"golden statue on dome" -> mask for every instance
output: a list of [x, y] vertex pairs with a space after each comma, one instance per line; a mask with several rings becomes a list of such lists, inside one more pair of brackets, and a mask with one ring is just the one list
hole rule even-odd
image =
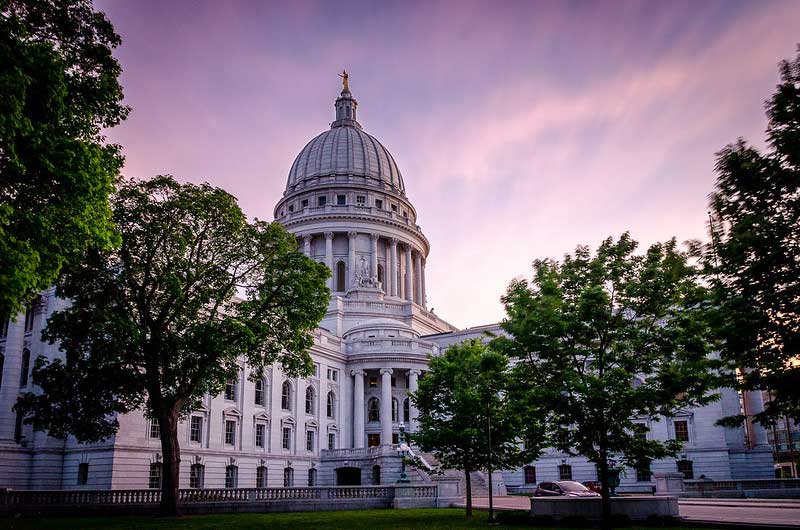
[[343, 73], [337, 75], [342, 78], [343, 82], [343, 89], [345, 92], [349, 92], [349, 75], [346, 70], [347, 69], [343, 69]]

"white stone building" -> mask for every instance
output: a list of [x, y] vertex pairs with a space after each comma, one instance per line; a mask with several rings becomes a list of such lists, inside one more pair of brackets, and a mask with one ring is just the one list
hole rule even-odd
[[[460, 330], [426, 309], [425, 265], [431, 246], [416, 222], [417, 212], [406, 195], [404, 180], [392, 155], [378, 140], [363, 131], [357, 120], [357, 103], [346, 85], [335, 103], [335, 122], [303, 148], [291, 167], [284, 195], [274, 209], [275, 219], [297, 236], [303, 252], [328, 266], [333, 272], [329, 285], [333, 293], [327, 314], [316, 331], [312, 355], [316, 370], [309, 378], [288, 378], [274, 366], [262, 381], [250, 382], [246, 366], [220, 396], [208, 396], [179, 428], [182, 449], [181, 487], [268, 487], [396, 482], [400, 463], [394, 448], [400, 427], [413, 431], [416, 412], [406, 398], [427, 368], [427, 358], [460, 341], [500, 329], [496, 325]], [[91, 489], [156, 487], [160, 477], [160, 446], [158, 426], [138, 412], [121, 416], [119, 433], [102, 443], [83, 445], [72, 439], [58, 440], [23, 426], [12, 409], [18, 395], [31, 389], [30, 371], [37, 356], [56, 357], [59, 351], [37, 339], [48, 316], [66, 305], [48, 290], [24, 313], [0, 329], [0, 486], [22, 489]], [[652, 471], [682, 471], [715, 479], [773, 477], [771, 454], [763, 429], [727, 429], [714, 425], [718, 418], [740, 411], [738, 394], [726, 391], [721, 402], [650, 425], [651, 437], [684, 439], [686, 446], [680, 464], [673, 459], [653, 463]], [[561, 477], [588, 481], [596, 478], [594, 465], [580, 458], [550, 452], [526, 468], [497, 474], [510, 489]], [[650, 476], [631, 471], [621, 479], [627, 489], [651, 489]], [[751, 395], [750, 413], [763, 406], [758, 394]], [[424, 471], [415, 471], [411, 479], [425, 479]]]

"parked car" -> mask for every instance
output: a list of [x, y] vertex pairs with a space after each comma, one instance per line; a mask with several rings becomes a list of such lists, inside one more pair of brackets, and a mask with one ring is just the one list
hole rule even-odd
[[601, 490], [602, 486], [600, 481], [593, 480], [591, 481], [584, 481], [583, 484], [585, 486], [590, 490], [597, 493], [601, 493]]
[[534, 497], [562, 496], [573, 497], [599, 497], [600, 494], [591, 490], [579, 482], [573, 481], [557, 481], [553, 482], [540, 482], [534, 493]]

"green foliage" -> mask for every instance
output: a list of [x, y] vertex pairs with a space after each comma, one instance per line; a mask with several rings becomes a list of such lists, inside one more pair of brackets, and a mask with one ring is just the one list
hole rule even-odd
[[411, 396], [419, 411], [419, 432], [411, 435], [413, 441], [425, 451], [432, 452], [444, 468], [463, 470], [467, 472], [487, 469], [488, 457], [487, 432], [487, 416], [491, 423], [492, 447], [492, 468], [497, 469], [508, 469], [538, 457], [541, 437], [537, 437], [535, 428], [537, 424], [534, 416], [523, 418], [513, 395], [514, 382], [511, 378], [506, 356], [490, 350], [477, 339], [453, 345], [441, 356], [431, 358], [428, 372], [420, 379], [418, 391]]
[[660, 416], [669, 416], [684, 407], [704, 405], [719, 397], [709, 391], [720, 383], [715, 371], [719, 363], [711, 358], [712, 346], [708, 321], [708, 292], [696, 282], [698, 273], [690, 264], [686, 254], [677, 249], [675, 240], [651, 246], [643, 255], [634, 253], [638, 245], [626, 232], [618, 240], [606, 239], [593, 255], [586, 246], [580, 246], [562, 261], [535, 260], [533, 281], [513, 281], [503, 299], [508, 317], [501, 325], [510, 336], [494, 339], [492, 347], [520, 360], [515, 369], [518, 379], [526, 383], [531, 395], [528, 402], [547, 412], [546, 421], [550, 445], [568, 454], [579, 454], [598, 464], [602, 476], [610, 466], [622, 464], [631, 466], [646, 465], [650, 460], [673, 454], [680, 448], [675, 444], [646, 439], [641, 420], [658, 421]]
[[711, 235], [712, 243], [705, 247], [705, 260], [709, 277], [715, 288], [721, 309], [719, 327], [723, 356], [733, 367], [743, 369], [743, 390], [769, 390], [773, 398], [764, 414], [759, 414], [756, 419], [768, 425], [784, 414], [800, 422], [800, 54], [793, 60], [780, 63], [781, 82], [766, 106], [769, 122], [767, 130], [768, 152], [762, 153], [741, 140], [718, 153], [716, 187], [709, 200], [712, 212]]
[[123, 161], [119, 146], [103, 144], [102, 129], [114, 126], [126, 117], [128, 110], [122, 103], [122, 89], [118, 81], [121, 69], [111, 52], [121, 41], [104, 15], [93, 11], [90, 0], [0, 0], [0, 184], [0, 314], [14, 314], [28, 298], [53, 284], [63, 266], [76, 262], [90, 244], [107, 248], [117, 243], [108, 202]]

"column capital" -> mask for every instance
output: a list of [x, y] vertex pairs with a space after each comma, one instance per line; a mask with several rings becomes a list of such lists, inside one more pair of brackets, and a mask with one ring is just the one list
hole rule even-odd
[[354, 376], [365, 376], [366, 374], [367, 373], [363, 370], [359, 369], [353, 369], [355, 370], [351, 370], [351, 375]]
[[334, 232], [329, 231], [325, 231], [324, 234], [325, 238], [329, 240], [334, 238]]
[[377, 241], [380, 236], [380, 234], [376, 233], [370, 233], [370, 237], [372, 241]]
[[390, 237], [389, 240], [389, 242], [393, 245], [397, 245], [399, 241], [398, 238], [394, 237]]
[[358, 236], [358, 232], [356, 231], [349, 231], [348, 233], [348, 237], [352, 239]]
[[393, 369], [389, 368], [381, 368], [380, 370], [380, 374], [383, 375], [387, 374], [392, 375], [393, 373]]
[[411, 369], [408, 371], [409, 375], [414, 375], [419, 376], [422, 374], [422, 370], [416, 369]]
[[301, 237], [305, 240], [304, 241], [310, 242], [313, 238], [313, 234], [306, 234]]

